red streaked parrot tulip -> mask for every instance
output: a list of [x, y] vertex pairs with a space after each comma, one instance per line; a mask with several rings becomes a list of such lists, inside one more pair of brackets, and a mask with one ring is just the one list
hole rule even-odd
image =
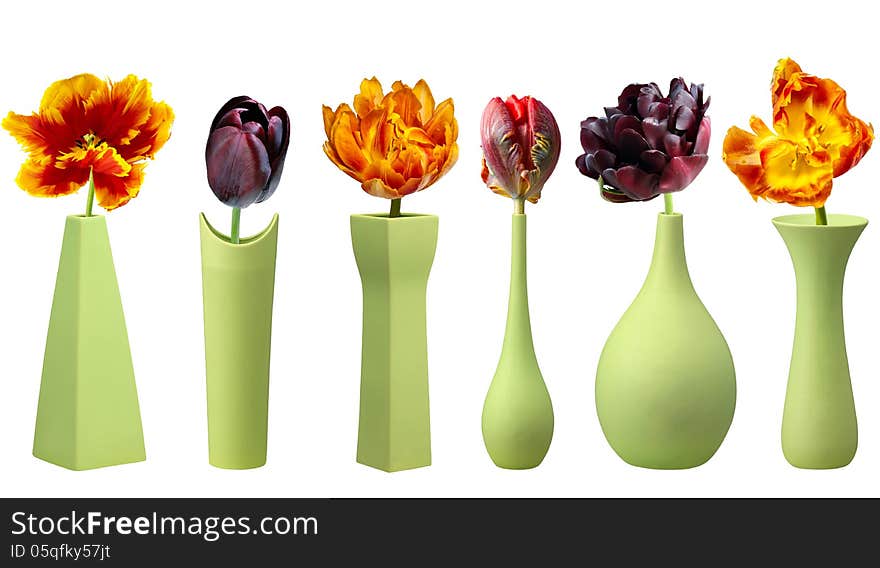
[[482, 179], [493, 192], [519, 200], [527, 199], [534, 204], [539, 200], [542, 188], [552, 173], [559, 159], [561, 138], [557, 122], [548, 108], [538, 100], [530, 96], [520, 98], [512, 95], [505, 101], [497, 97], [490, 101], [483, 112], [481, 124], [481, 137], [483, 153]]

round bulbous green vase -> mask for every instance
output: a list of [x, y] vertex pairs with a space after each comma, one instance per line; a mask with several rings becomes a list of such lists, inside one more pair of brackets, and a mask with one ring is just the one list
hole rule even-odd
[[845, 215], [828, 215], [828, 225], [816, 225], [814, 215], [790, 215], [772, 219], [789, 251], [795, 271], [797, 293], [795, 333], [782, 423], [782, 445], [784, 456], [792, 466], [809, 469], [828, 469], [842, 467], [850, 463], [856, 452], [858, 441], [857, 423], [845, 341], [842, 302], [844, 276], [850, 253], [868, 221], [861, 217]]
[[629, 464], [653, 469], [684, 469], [698, 466], [709, 460], [721, 445], [733, 419], [736, 396], [735, 370], [729, 348], [721, 332], [697, 295], [690, 278], [685, 258], [682, 215], [660, 213], [658, 220], [652, 263], [642, 288], [607, 340], [599, 361], [595, 389], [597, 413], [606, 439], [617, 454]]

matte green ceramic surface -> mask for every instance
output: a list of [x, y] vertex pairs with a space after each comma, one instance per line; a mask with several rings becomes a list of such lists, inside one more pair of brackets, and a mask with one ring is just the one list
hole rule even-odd
[[101, 216], [68, 216], [66, 222], [46, 344], [33, 449], [34, 457], [74, 470], [83, 470], [146, 460], [137, 393], [127, 333], [105, 219]]
[[511, 272], [507, 323], [501, 356], [484, 404], [482, 416], [482, 430], [485, 446], [493, 462], [500, 467], [510, 469], [528, 469], [538, 466], [544, 458], [551, 443], [554, 426], [554, 418], [551, 400], [536, 359], [531, 332], [527, 288], [526, 243], [526, 215], [514, 214], [512, 221], [512, 239]]
[[377, 215], [351, 215], [351, 230], [354, 253], [362, 281], [363, 297], [362, 358], [357, 462], [390, 472], [431, 465], [431, 457], [426, 324], [426, 287], [437, 243], [438, 221], [437, 216], [407, 214], [394, 218]]
[[733, 361], [725, 339], [693, 288], [685, 258], [682, 216], [677, 214], [659, 214], [652, 264], [643, 287], [608, 339], [601, 355], [596, 378], [596, 407], [603, 431], [610, 445], [621, 458], [632, 465], [658, 469], [680, 469], [698, 466], [709, 460], [720, 446], [731, 424], [735, 408], [736, 388]]
[[202, 213], [200, 219], [208, 420], [209, 464], [226, 469], [248, 469], [262, 466], [266, 462], [271, 334], [278, 227], [277, 213], [264, 231], [237, 244], [213, 228]]
[[857, 424], [845, 342], [842, 303], [844, 275], [850, 253], [868, 221], [864, 218], [845, 215], [828, 215], [828, 226], [816, 226], [814, 215], [790, 215], [772, 220], [789, 250], [794, 267], [797, 289], [797, 310], [794, 341], [783, 416], [782, 435], [783, 452], [789, 463], [800, 468], [823, 469], [842, 467], [850, 463], [856, 452], [858, 440]]

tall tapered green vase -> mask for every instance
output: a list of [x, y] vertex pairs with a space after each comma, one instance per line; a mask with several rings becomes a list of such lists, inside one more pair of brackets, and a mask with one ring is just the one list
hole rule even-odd
[[45, 351], [33, 448], [33, 453], [37, 458], [74, 470], [84, 470], [145, 460], [145, 449], [135, 380], [127, 333], [105, 218], [97, 216], [69, 216], [66, 222]]
[[362, 354], [357, 462], [389, 472], [428, 466], [431, 462], [426, 316], [426, 287], [435, 252], [438, 232], [438, 217], [431, 215], [406, 214], [394, 218], [381, 214], [351, 215], [351, 233], [354, 252], [362, 283], [363, 300]]
[[782, 447], [785, 458], [796, 467], [812, 469], [827, 469], [847, 466], [855, 456], [858, 442], [858, 430], [845, 341], [842, 302], [844, 276], [850, 253], [867, 223], [865, 218], [846, 215], [828, 215], [828, 225], [817, 226], [813, 215], [791, 215], [775, 218], [773, 222], [786, 244], [794, 266], [797, 292], [795, 333], [782, 423]]
[[278, 226], [278, 215], [274, 216], [267, 228], [255, 236], [243, 239], [237, 244], [230, 243], [230, 238], [213, 228], [202, 213], [200, 221], [207, 397], [209, 464], [226, 469], [249, 469], [265, 465], [267, 453], [270, 352]]
[[596, 407], [601, 426], [609, 444], [624, 461], [633, 465], [657, 469], [680, 469], [698, 466], [710, 459], [721, 445], [733, 419], [736, 395], [735, 373], [732, 357], [722, 333], [697, 295], [690, 278], [685, 256], [682, 215], [659, 214], [652, 263], [642, 288], [609, 337], [601, 354], [595, 384]]
[[482, 418], [482, 430], [485, 447], [496, 466], [508, 469], [528, 469], [538, 466], [543, 460], [551, 444], [554, 426], [554, 418], [551, 400], [538, 365], [533, 344], [528, 303], [526, 253], [526, 215], [514, 214], [512, 221], [512, 238], [511, 271], [507, 322], [501, 356], [484, 403]]

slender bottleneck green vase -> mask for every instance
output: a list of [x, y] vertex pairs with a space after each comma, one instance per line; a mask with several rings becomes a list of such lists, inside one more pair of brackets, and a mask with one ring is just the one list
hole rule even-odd
[[647, 277], [640, 291], [607, 340], [599, 361], [595, 389], [597, 413], [605, 436], [616, 453], [626, 462], [636, 466], [658, 469], [682, 469], [698, 466], [709, 460], [721, 445], [733, 419], [736, 395], [734, 366], [728, 346], [721, 332], [697, 295], [689, 275], [685, 257], [682, 215], [676, 214], [659, 214], [653, 258]]
[[858, 441], [857, 423], [845, 342], [842, 302], [844, 275], [850, 253], [867, 223], [865, 218], [846, 215], [828, 215], [828, 226], [816, 226], [814, 215], [792, 215], [775, 218], [773, 222], [788, 248], [794, 267], [797, 290], [795, 334], [784, 409], [782, 429], [782, 446], [785, 459], [795, 467], [812, 469], [827, 469], [847, 466], [855, 455]]
[[137, 392], [127, 333], [105, 218], [97, 216], [67, 216], [45, 350], [33, 449], [35, 457], [72, 470], [84, 470], [146, 460]]
[[482, 418], [482, 430], [485, 447], [496, 466], [508, 469], [527, 469], [536, 467], [542, 462], [551, 444], [554, 426], [554, 418], [551, 400], [539, 368], [533, 345], [528, 304], [526, 254], [526, 215], [514, 214], [512, 221], [512, 246], [510, 288], [507, 321], [501, 356], [484, 403]]
[[359, 463], [389, 472], [411, 469], [431, 465], [431, 456], [426, 323], [426, 287], [435, 252], [438, 232], [438, 217], [431, 215], [404, 214], [390, 219], [387, 214], [351, 215], [350, 225], [354, 254], [361, 278], [363, 294], [362, 357], [357, 459]]
[[267, 228], [260, 233], [232, 245], [228, 236], [216, 231], [201, 213], [200, 220], [207, 396], [209, 464], [226, 469], [249, 469], [265, 465], [267, 450], [270, 352], [275, 271], [278, 231], [278, 214], [274, 216]]

